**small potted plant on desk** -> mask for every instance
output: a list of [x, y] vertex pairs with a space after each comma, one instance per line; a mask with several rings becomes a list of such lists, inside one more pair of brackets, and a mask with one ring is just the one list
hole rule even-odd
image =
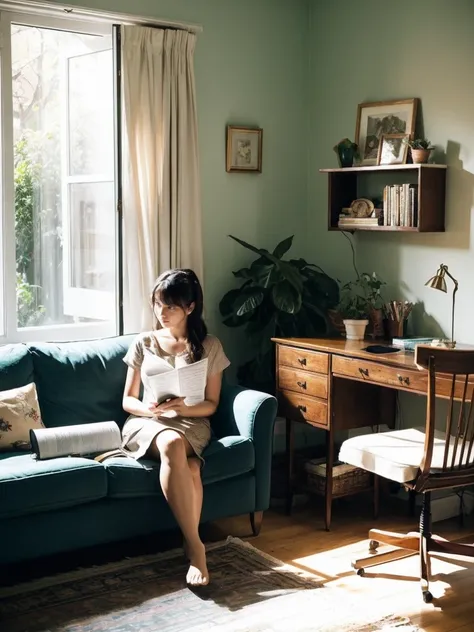
[[407, 139], [406, 142], [410, 148], [412, 159], [414, 164], [424, 164], [428, 163], [431, 152], [434, 148], [431, 144], [429, 140], [424, 138], [419, 138], [417, 139]]
[[337, 310], [342, 318], [346, 333], [347, 340], [363, 340], [366, 328], [368, 324], [369, 306], [366, 295], [361, 292], [361, 277], [355, 281], [346, 283], [342, 287], [340, 293], [340, 301]]
[[384, 337], [384, 303], [381, 293], [381, 289], [385, 284], [374, 271], [372, 274], [366, 273], [358, 274], [357, 279], [346, 283], [340, 286], [340, 300], [336, 309], [329, 311], [333, 326], [339, 333], [346, 335], [347, 339], [358, 340], [363, 339], [366, 331], [366, 327], [370, 322], [370, 335], [375, 338]]

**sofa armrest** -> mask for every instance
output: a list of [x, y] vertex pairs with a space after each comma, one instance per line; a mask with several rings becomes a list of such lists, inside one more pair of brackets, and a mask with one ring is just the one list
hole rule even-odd
[[274, 427], [277, 411], [277, 401], [275, 397], [265, 393], [240, 387], [223, 384], [219, 407], [211, 421], [213, 430], [219, 437], [238, 434], [253, 440], [255, 452], [256, 504], [255, 511], [265, 510], [269, 507], [270, 499], [271, 468], [273, 449], [273, 437]]

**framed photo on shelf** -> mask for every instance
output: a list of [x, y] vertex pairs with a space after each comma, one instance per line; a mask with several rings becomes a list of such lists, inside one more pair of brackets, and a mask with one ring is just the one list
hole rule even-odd
[[227, 126], [226, 153], [226, 172], [255, 172], [260, 173], [262, 170], [262, 142], [263, 130], [260, 128], [254, 128], [231, 126]]
[[406, 141], [409, 137], [409, 134], [382, 134], [379, 144], [378, 156], [377, 161], [377, 165], [389, 165], [406, 164], [408, 149], [408, 145]]
[[414, 136], [418, 101], [417, 97], [410, 99], [389, 101], [383, 102], [362, 103], [358, 105], [355, 139], [361, 156], [361, 166], [372, 166], [377, 164], [381, 139], [382, 135], [405, 134]]

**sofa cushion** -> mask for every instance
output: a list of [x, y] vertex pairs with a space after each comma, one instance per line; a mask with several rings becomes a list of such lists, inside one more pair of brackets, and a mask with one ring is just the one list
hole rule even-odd
[[45, 427], [53, 427], [100, 421], [116, 421], [121, 428], [127, 415], [122, 409], [122, 400], [127, 368], [122, 359], [135, 336], [119, 336], [106, 339], [61, 343], [40, 343], [27, 345], [32, 356], [39, 401]]
[[[131, 458], [114, 457], [104, 461], [108, 479], [108, 496], [114, 498], [124, 498], [162, 494], [159, 479], [159, 462], [148, 459], [141, 459], [137, 461]], [[254, 448], [251, 440], [240, 436], [233, 436], [211, 441], [204, 453], [205, 465], [202, 472], [204, 485], [240, 475], [254, 469]]]
[[38, 462], [31, 454], [12, 452], [0, 454], [0, 518], [13, 517], [77, 505], [105, 497], [107, 493], [107, 477], [105, 467], [94, 460], [76, 457], [57, 458]]
[[138, 461], [132, 458], [114, 457], [103, 462], [107, 471], [108, 483], [108, 496], [112, 498], [124, 498], [162, 494], [159, 480], [159, 462], [147, 459], [141, 459]]
[[205, 465], [202, 472], [203, 480], [204, 484], [212, 483], [243, 474], [254, 469], [255, 463], [255, 452], [253, 442], [248, 438], [240, 436], [228, 436], [218, 439], [213, 439], [204, 451], [202, 456], [205, 460]]
[[38, 429], [44, 427], [42, 423], [35, 384], [33, 382], [24, 386], [4, 391], [0, 391], [0, 450], [18, 450], [31, 451], [30, 436], [30, 429]]
[[24, 344], [18, 343], [16, 344], [8, 344], [0, 347], [0, 391], [13, 389], [25, 385], [34, 381], [33, 372], [33, 362], [27, 348]]

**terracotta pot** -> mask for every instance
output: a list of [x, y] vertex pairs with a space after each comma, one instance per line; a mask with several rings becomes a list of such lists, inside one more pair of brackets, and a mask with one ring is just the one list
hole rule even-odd
[[345, 336], [346, 332], [342, 316], [337, 310], [329, 309], [328, 312], [328, 317], [333, 329], [341, 336]]
[[432, 149], [415, 149], [411, 148], [411, 153], [412, 159], [414, 164], [424, 164], [428, 162]]
[[367, 330], [368, 335], [374, 338], [385, 338], [384, 317], [382, 308], [371, 308], [369, 312], [369, 324]]

